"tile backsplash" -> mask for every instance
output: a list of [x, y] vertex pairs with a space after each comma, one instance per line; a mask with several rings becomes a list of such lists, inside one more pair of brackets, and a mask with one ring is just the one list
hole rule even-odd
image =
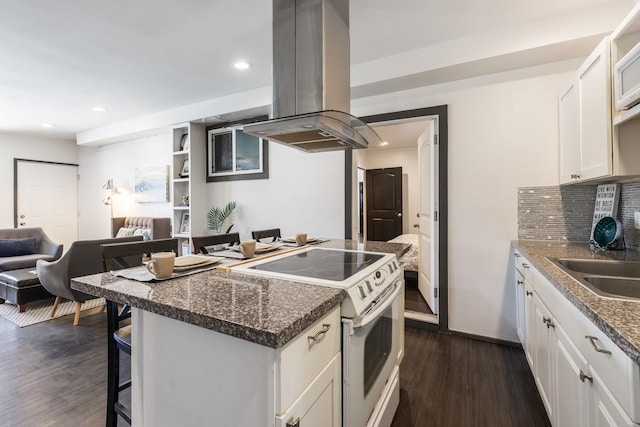
[[[518, 238], [522, 240], [561, 240], [581, 242], [588, 242], [590, 235], [597, 185], [572, 185], [568, 186], [524, 187], [518, 188]], [[640, 183], [627, 183], [621, 185], [619, 209], [617, 218], [623, 223], [626, 248], [640, 250], [640, 232], [634, 228], [634, 211], [640, 211]]]

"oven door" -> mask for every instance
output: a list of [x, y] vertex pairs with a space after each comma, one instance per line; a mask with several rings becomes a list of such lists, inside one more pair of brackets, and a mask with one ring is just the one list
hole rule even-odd
[[394, 405], [376, 405], [380, 401], [389, 402], [382, 394], [386, 384], [398, 362], [401, 342], [399, 332], [403, 322], [402, 301], [403, 280], [395, 281], [395, 289], [369, 313], [360, 318], [353, 319], [343, 318], [343, 427], [361, 427], [366, 425], [375, 408], [377, 413], [372, 419], [392, 419], [392, 417], [381, 417], [378, 412], [387, 411], [395, 411], [397, 407], [397, 400], [391, 399]]

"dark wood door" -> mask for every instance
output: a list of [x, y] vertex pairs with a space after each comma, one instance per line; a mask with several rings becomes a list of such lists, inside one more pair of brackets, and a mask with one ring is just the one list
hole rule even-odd
[[386, 241], [402, 234], [402, 167], [388, 168], [368, 170], [366, 172], [367, 236], [367, 240], [374, 241]]

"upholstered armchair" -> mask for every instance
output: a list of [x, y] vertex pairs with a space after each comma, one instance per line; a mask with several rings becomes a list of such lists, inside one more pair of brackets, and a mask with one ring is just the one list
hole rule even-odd
[[81, 305], [85, 301], [96, 297], [71, 289], [70, 284], [70, 278], [99, 273], [104, 271], [101, 250], [101, 244], [133, 242], [143, 240], [143, 236], [132, 236], [130, 237], [79, 241], [73, 242], [68, 251], [57, 261], [51, 262], [39, 260], [36, 265], [36, 271], [41, 284], [50, 293], [57, 297], [50, 314], [51, 317], [55, 315], [59, 302], [63, 299], [77, 302], [74, 320], [74, 325], [78, 325], [81, 309]]

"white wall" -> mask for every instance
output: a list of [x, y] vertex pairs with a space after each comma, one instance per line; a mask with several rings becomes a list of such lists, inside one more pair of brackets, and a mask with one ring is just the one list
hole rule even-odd
[[0, 192], [2, 196], [4, 208], [0, 210], [0, 228], [14, 228], [14, 158], [74, 164], [78, 164], [78, 149], [74, 141], [8, 134], [0, 134], [0, 151], [2, 155], [0, 159]]
[[515, 327], [515, 298], [513, 282], [513, 266], [510, 262], [510, 241], [517, 238], [517, 186], [558, 185], [558, 95], [580, 63], [576, 60], [553, 64], [409, 91], [357, 100], [352, 107], [352, 112], [359, 116], [447, 104], [448, 112], [449, 250], [449, 326], [451, 330], [517, 342]]
[[172, 165], [172, 137], [168, 128], [165, 134], [98, 147], [79, 147], [79, 154], [79, 213], [79, 239], [94, 239], [110, 237], [111, 229], [110, 217], [111, 213], [110, 207], [101, 203], [108, 193], [102, 186], [112, 177], [115, 186], [123, 190], [124, 194], [113, 198], [113, 216], [140, 216], [173, 217], [171, 203], [136, 203], [134, 197], [135, 169], [139, 167], [167, 165]]
[[297, 232], [304, 231], [313, 236], [344, 238], [344, 152], [307, 153], [276, 143], [269, 143], [269, 179], [240, 181], [216, 182], [207, 184], [210, 206], [222, 207], [231, 200], [238, 202], [238, 208], [230, 220], [235, 225], [232, 231], [240, 232], [241, 238], [250, 238], [252, 230], [280, 228], [283, 236], [290, 236]]
[[[396, 167], [402, 167], [403, 181], [403, 233], [406, 234], [410, 233], [417, 234], [419, 230], [412, 225], [418, 223], [417, 215], [419, 211], [419, 178], [418, 163], [417, 140], [415, 148], [400, 149], [358, 150], [354, 151], [354, 156], [358, 167], [365, 169], [372, 169]], [[365, 193], [366, 191], [366, 181], [365, 183]]]

